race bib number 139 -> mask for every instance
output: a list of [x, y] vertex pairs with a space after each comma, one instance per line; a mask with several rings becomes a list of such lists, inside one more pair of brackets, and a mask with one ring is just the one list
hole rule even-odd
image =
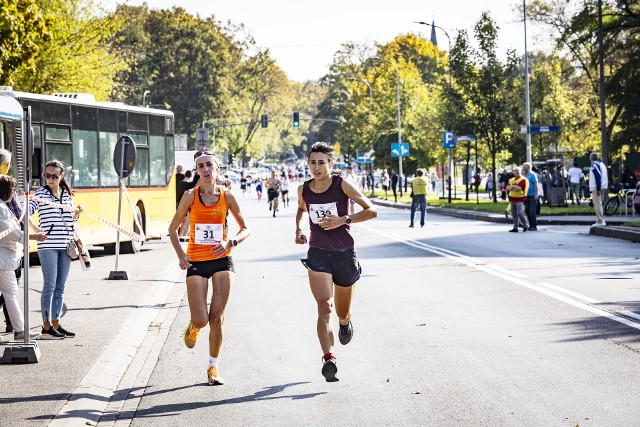
[[309, 213], [312, 223], [317, 224], [324, 218], [331, 216], [338, 216], [337, 205], [336, 201], [331, 203], [321, 204], [309, 204]]
[[216, 242], [219, 242], [223, 240], [222, 224], [202, 224], [198, 223], [195, 227], [195, 243], [203, 245], [212, 245]]

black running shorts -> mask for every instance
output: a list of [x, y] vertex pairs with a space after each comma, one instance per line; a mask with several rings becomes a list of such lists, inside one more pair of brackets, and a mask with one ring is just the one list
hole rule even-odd
[[332, 275], [333, 281], [337, 286], [346, 287], [350, 287], [359, 280], [362, 270], [357, 258], [354, 250], [338, 251], [330, 251], [312, 247], [308, 251], [308, 258], [301, 260], [304, 266], [314, 271], [328, 273]]
[[227, 271], [234, 272], [234, 265], [231, 257], [223, 257], [223, 258], [212, 260], [191, 262], [192, 266], [187, 269], [187, 277], [194, 276], [200, 276], [209, 279], [216, 273], [222, 271]]
[[271, 189], [271, 188], [267, 190], [268, 197], [268, 201], [271, 201], [278, 198], [279, 191], [275, 189]]

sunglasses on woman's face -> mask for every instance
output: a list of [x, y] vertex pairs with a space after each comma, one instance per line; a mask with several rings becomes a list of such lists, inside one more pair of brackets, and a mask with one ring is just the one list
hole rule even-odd
[[50, 180], [48, 179], [54, 180], [54, 181], [59, 179], [60, 177], [57, 175], [45, 173], [44, 176], [45, 179]]

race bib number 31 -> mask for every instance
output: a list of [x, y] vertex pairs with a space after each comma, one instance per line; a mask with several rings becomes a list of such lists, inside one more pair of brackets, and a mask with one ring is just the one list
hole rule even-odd
[[317, 224], [324, 218], [331, 216], [338, 216], [337, 205], [338, 204], [335, 202], [324, 204], [309, 204], [309, 213], [312, 223]]
[[203, 245], [212, 245], [216, 242], [222, 241], [223, 237], [223, 224], [201, 224], [197, 223], [195, 227], [195, 243]]

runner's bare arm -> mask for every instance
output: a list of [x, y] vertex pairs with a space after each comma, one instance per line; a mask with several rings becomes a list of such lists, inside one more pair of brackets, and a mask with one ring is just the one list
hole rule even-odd
[[298, 208], [296, 214], [296, 220], [295, 243], [298, 244], [303, 244], [307, 243], [307, 239], [301, 229], [301, 222], [305, 212], [307, 211], [306, 205], [302, 197], [303, 185], [298, 186]]
[[239, 230], [234, 239], [238, 244], [247, 238], [250, 234], [250, 230], [246, 224], [244, 217], [241, 211], [240, 207], [234, 194], [230, 191], [226, 191], [225, 195], [229, 208], [239, 227]]
[[185, 216], [187, 216], [194, 197], [194, 190], [187, 190], [184, 194], [169, 226], [168, 232], [173, 247], [178, 257], [180, 266], [183, 270], [191, 266], [185, 253], [180, 244], [178, 233], [177, 231]]
[[[352, 181], [342, 180], [342, 190], [347, 196], [361, 206], [363, 210], [350, 216], [352, 223], [363, 222], [377, 217], [377, 209], [372, 205], [370, 201], [357, 187]], [[331, 216], [321, 220], [320, 225], [324, 230], [329, 230], [337, 228], [346, 224], [346, 216]]]

